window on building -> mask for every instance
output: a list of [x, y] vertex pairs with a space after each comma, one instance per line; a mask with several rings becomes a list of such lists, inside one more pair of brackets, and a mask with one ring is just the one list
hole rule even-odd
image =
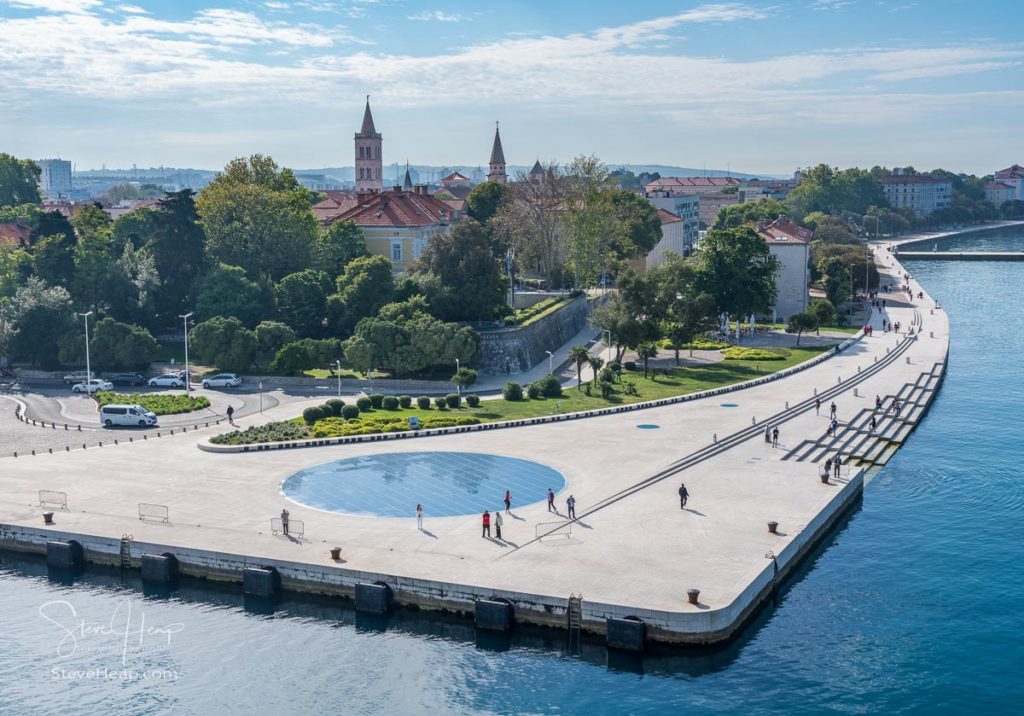
[[391, 260], [394, 262], [402, 262], [402, 246], [401, 242], [392, 242], [391, 249]]

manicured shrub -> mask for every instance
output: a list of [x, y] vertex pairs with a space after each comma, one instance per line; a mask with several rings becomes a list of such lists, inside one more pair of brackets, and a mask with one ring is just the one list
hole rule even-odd
[[410, 408], [412, 403], [412, 398], [407, 395], [403, 395], [399, 397], [399, 401], [401, 408], [406, 409]]
[[370, 394], [369, 398], [374, 409], [379, 409], [383, 406], [384, 395], [380, 394]]
[[360, 413], [360, 409], [355, 405], [344, 405], [341, 412], [341, 417], [347, 420], [356, 419]]
[[734, 346], [729, 348], [722, 350], [722, 355], [727, 359], [749, 361], [774, 361], [783, 360], [789, 356], [789, 352], [784, 350], [775, 350], [756, 348], [747, 348]]
[[547, 375], [534, 383], [545, 397], [559, 397], [563, 394], [561, 384], [557, 378], [553, 375]]
[[434, 403], [436, 407], [440, 410], [445, 410], [447, 406], [447, 402], [445, 397], [438, 396], [434, 399]]
[[478, 395], [472, 394], [468, 394], [465, 399], [467, 404], [469, 408], [477, 408], [480, 404], [480, 399]]
[[371, 398], [364, 396], [357, 398], [356, 404], [360, 412], [366, 412], [370, 411], [372, 407], [372, 403]]
[[541, 395], [541, 390], [537, 383], [530, 383], [527, 387], [527, 394], [530, 399], [538, 399]]
[[614, 371], [610, 366], [606, 366], [602, 368], [598, 375], [599, 382], [606, 382], [610, 383], [614, 382], [616, 376]]
[[129, 394], [118, 393], [107, 391], [99, 391], [93, 395], [100, 406], [112, 403], [133, 405], [138, 404], [158, 415], [168, 415], [185, 413], [210, 407], [210, 401], [204, 396], [196, 396], [176, 395], [157, 393], [141, 394], [137, 393]]
[[445, 396], [445, 401], [448, 408], [456, 409], [460, 407], [461, 403], [461, 396], [456, 393], [451, 393]]
[[502, 393], [504, 399], [508, 401], [521, 401], [523, 398], [523, 388], [518, 382], [510, 381], [505, 384]]
[[328, 402], [326, 402], [320, 406], [324, 418], [332, 417], [335, 415], [333, 406]]
[[324, 412], [320, 406], [314, 406], [304, 409], [302, 415], [304, 420], [308, 425], [312, 425], [318, 421], [325, 417]]
[[431, 402], [430, 398], [427, 396], [419, 396], [416, 401], [419, 409], [423, 410], [427, 410], [430, 408]]
[[626, 361], [622, 364], [626, 371], [637, 371], [637, 365], [635, 361]]
[[612, 361], [607, 364], [607, 368], [616, 373], [621, 372], [622, 368], [621, 364], [617, 361]]
[[241, 431], [237, 430], [220, 435], [213, 436], [210, 441], [215, 444], [235, 445], [257, 443], [276, 442], [303, 439], [309, 437], [309, 429], [304, 425], [291, 421], [281, 421], [250, 427]]
[[345, 402], [338, 398], [332, 398], [334, 399], [327, 400], [325, 405], [329, 406], [334, 416], [340, 416], [343, 408], [345, 406]]
[[395, 396], [386, 396], [383, 398], [382, 407], [386, 410], [393, 411], [399, 409], [399, 398]]

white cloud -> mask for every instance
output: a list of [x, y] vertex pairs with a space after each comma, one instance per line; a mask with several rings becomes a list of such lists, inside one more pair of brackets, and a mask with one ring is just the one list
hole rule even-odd
[[7, 0], [7, 4], [14, 8], [42, 10], [54, 14], [63, 13], [80, 14], [88, 12], [91, 8], [96, 8], [102, 5], [102, 0]]
[[407, 19], [413, 21], [428, 21], [451, 22], [459, 22], [463, 18], [456, 14], [448, 14], [438, 9], [433, 11], [426, 11], [413, 15], [407, 16]]
[[150, 14], [148, 10], [140, 6], [134, 5], [126, 4], [124, 5], [119, 5], [118, 8], [121, 12], [129, 14]]
[[810, 6], [810, 9], [818, 11], [838, 10], [844, 7], [854, 4], [854, 0], [813, 0]]

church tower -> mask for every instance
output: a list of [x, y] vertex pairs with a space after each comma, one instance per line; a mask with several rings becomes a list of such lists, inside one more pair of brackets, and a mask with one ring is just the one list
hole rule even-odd
[[355, 134], [355, 169], [356, 191], [361, 192], [373, 191], [381, 192], [383, 188], [382, 155], [382, 135], [376, 132], [369, 104], [369, 96], [367, 95], [366, 105], [361, 128], [359, 132]]
[[496, 130], [489, 163], [488, 181], [496, 182], [502, 184], [507, 184], [508, 182], [506, 171], [506, 165], [501, 142], [500, 133], [496, 121]]

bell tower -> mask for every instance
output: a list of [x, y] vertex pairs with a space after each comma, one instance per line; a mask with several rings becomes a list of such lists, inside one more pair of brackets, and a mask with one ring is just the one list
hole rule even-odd
[[357, 192], [367, 192], [372, 191], [379, 192], [383, 191], [382, 158], [382, 135], [376, 131], [369, 103], [368, 94], [361, 129], [354, 136], [355, 150], [355, 179]]
[[502, 184], [508, 184], [506, 169], [506, 165], [502, 146], [498, 124], [496, 121], [496, 128], [489, 165], [488, 181], [496, 182]]

